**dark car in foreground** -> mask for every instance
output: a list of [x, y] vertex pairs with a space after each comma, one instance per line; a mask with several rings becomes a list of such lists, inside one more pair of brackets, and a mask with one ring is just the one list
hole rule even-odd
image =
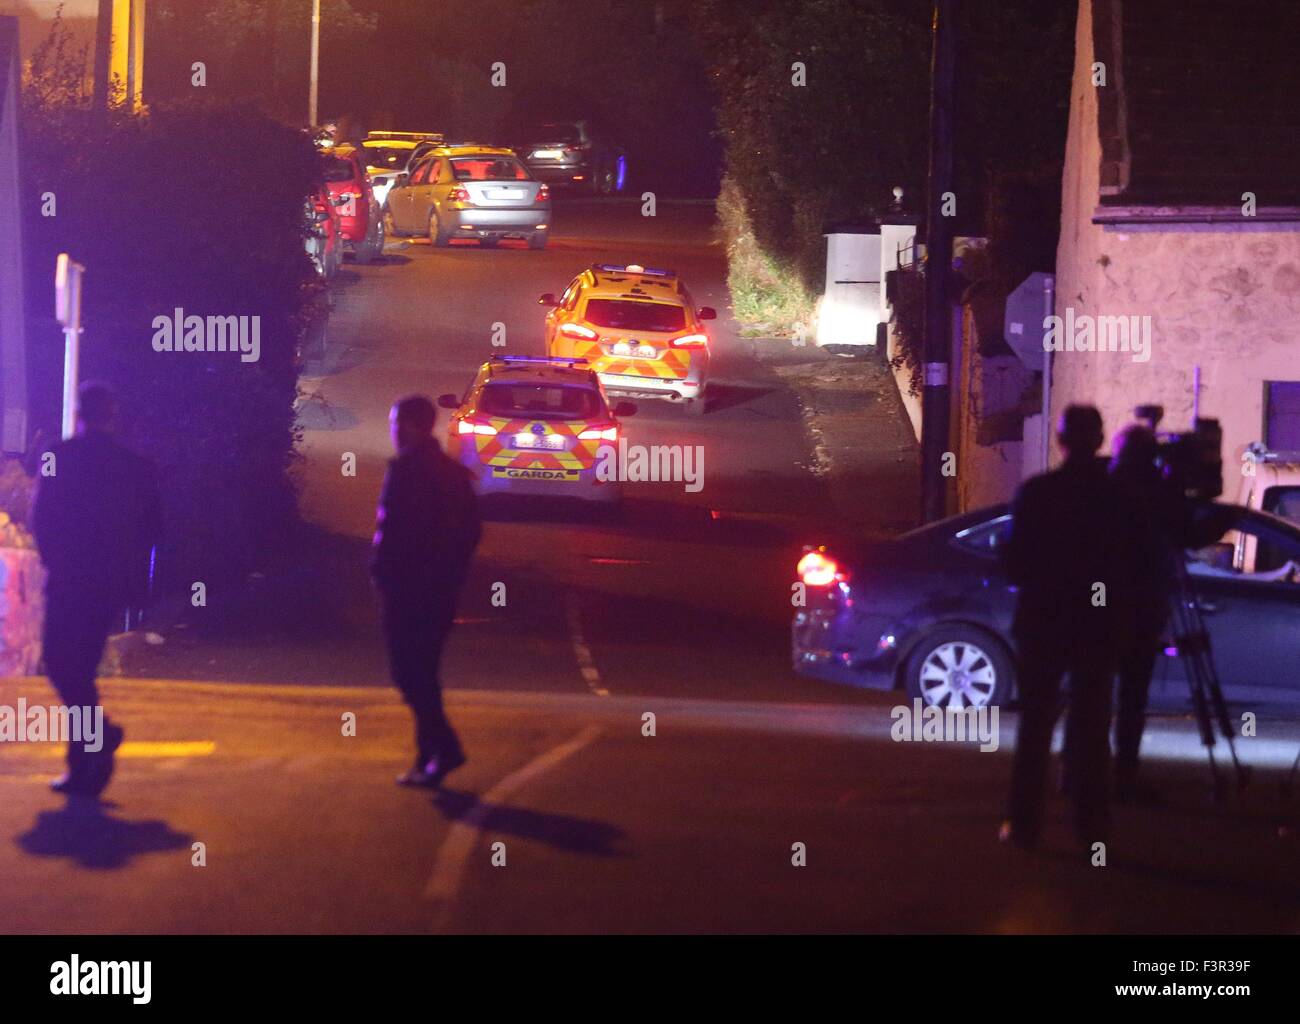
[[[1014, 652], [1010, 631], [1016, 596], [1000, 565], [999, 550], [1012, 524], [1009, 506], [999, 506], [947, 519], [849, 554], [828, 548], [809, 549], [796, 570], [804, 587], [806, 606], [796, 609], [792, 632], [794, 670], [810, 677], [860, 687], [901, 690], [932, 705], [961, 707], [1009, 703], [1016, 695]], [[1190, 580], [1210, 638], [1216, 667], [1225, 697], [1232, 703], [1300, 703], [1300, 527], [1284, 518], [1232, 505], [1235, 527], [1218, 543], [1187, 555]], [[1181, 709], [1190, 705], [1183, 665], [1171, 637], [1157, 665], [1151, 692], [1152, 706]]]

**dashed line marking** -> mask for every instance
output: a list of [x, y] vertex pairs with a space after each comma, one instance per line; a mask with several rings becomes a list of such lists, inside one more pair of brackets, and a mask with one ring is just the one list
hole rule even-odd
[[609, 696], [609, 691], [604, 686], [590, 649], [585, 640], [583, 635], [579, 604], [576, 594], [571, 591], [566, 594], [566, 615], [569, 627], [571, 640], [580, 671], [590, 691], [597, 696]]

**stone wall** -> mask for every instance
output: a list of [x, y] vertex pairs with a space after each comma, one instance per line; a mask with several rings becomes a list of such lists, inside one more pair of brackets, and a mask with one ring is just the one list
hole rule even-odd
[[44, 574], [37, 552], [30, 548], [0, 547], [0, 676], [35, 675], [40, 657], [40, 635], [44, 609], [43, 596]]

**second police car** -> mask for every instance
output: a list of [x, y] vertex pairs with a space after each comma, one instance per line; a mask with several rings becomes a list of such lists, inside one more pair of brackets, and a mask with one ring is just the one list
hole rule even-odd
[[690, 414], [701, 414], [704, 410], [711, 343], [702, 322], [716, 318], [716, 310], [706, 306], [697, 308], [675, 271], [635, 265], [594, 264], [576, 277], [558, 299], [550, 292], [541, 296], [538, 302], [546, 307], [545, 340], [549, 356], [584, 358], [609, 393], [668, 399], [682, 403]]
[[614, 503], [620, 496], [615, 474], [601, 471], [601, 462], [612, 463], [619, 439], [619, 419], [637, 411], [634, 404], [622, 401], [611, 409], [597, 377], [582, 360], [524, 356], [498, 356], [483, 364], [463, 399], [447, 393], [439, 397], [439, 406], [453, 410], [448, 429], [447, 453], [475, 473], [479, 494], [507, 493], [561, 496]]

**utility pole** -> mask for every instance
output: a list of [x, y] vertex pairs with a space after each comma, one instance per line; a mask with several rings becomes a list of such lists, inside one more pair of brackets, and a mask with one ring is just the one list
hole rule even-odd
[[313, 6], [311, 22], [311, 46], [308, 124], [313, 127], [317, 124], [318, 108], [319, 33], [320, 27], [320, 0], [313, 0]]
[[109, 94], [114, 12], [114, 0], [98, 0], [93, 68], [92, 102], [93, 118], [100, 127], [106, 125], [109, 102]]
[[945, 195], [953, 193], [957, 0], [935, 0], [931, 78], [930, 139], [925, 281], [925, 330], [922, 405], [921, 481], [922, 485], [922, 520], [929, 523], [946, 515], [946, 479], [941, 472], [945, 454], [949, 449], [949, 373], [952, 339], [951, 335], [950, 286], [953, 233], [951, 218], [944, 215]]

